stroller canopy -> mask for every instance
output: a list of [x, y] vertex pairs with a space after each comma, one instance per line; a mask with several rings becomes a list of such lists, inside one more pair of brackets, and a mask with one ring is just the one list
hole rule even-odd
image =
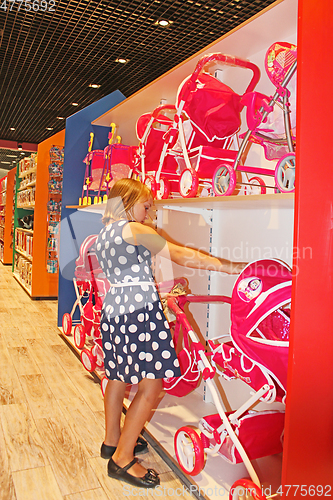
[[285, 391], [286, 386], [289, 340], [291, 289], [291, 272], [288, 266], [279, 260], [259, 260], [248, 265], [239, 276], [234, 286], [231, 307], [231, 337], [237, 348], [249, 358], [268, 371]]
[[[234, 134], [239, 128], [241, 123], [240, 114], [240, 96], [234, 92], [231, 88], [221, 82], [209, 74], [203, 73], [197, 77], [195, 88], [192, 88], [185, 100], [183, 111], [190, 120], [194, 129], [200, 132], [206, 139], [210, 143], [216, 140], [224, 139]], [[177, 108], [187, 92], [187, 88], [188, 77], [181, 85], [178, 90], [177, 103]]]

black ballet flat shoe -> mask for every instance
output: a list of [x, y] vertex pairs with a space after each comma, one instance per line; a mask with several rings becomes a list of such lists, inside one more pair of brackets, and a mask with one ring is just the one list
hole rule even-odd
[[134, 458], [129, 464], [122, 468], [117, 465], [111, 458], [108, 463], [108, 476], [114, 478], [124, 481], [130, 484], [135, 486], [149, 488], [153, 488], [160, 484], [160, 480], [157, 472], [153, 469], [148, 469], [146, 474], [142, 477], [138, 477], [131, 475], [126, 471], [136, 463], [138, 459]]
[[[134, 448], [134, 455], [135, 455], [147, 452], [148, 445], [147, 441], [142, 438], [139, 435], [136, 446]], [[101, 447], [101, 451], [100, 453], [102, 458], [106, 459], [110, 459], [113, 455], [117, 447], [113, 446], [109, 446], [102, 443]]]

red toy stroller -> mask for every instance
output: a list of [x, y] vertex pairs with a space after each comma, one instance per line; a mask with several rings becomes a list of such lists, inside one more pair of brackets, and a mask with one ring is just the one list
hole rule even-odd
[[[270, 97], [256, 92], [248, 92], [241, 98], [241, 104], [246, 107], [246, 118], [248, 129], [246, 133], [239, 136], [242, 140], [235, 160], [231, 169], [227, 163], [216, 170], [213, 176], [213, 190], [215, 195], [231, 195], [236, 187], [236, 170], [248, 174], [275, 176], [275, 186], [266, 186], [261, 177], [253, 177], [247, 184], [260, 184], [262, 194], [266, 193], [266, 187], [271, 187], [282, 192], [293, 192], [295, 179], [295, 137], [291, 120], [291, 108], [290, 101], [291, 93], [288, 87], [297, 71], [297, 46], [286, 42], [275, 42], [267, 51], [265, 58], [265, 68], [268, 76], [276, 88], [274, 95]], [[269, 169], [244, 165], [246, 151], [251, 143], [260, 144], [264, 149], [265, 159], [270, 160], [278, 160], [274, 172]], [[283, 130], [278, 134], [275, 121], [279, 120], [278, 113], [283, 114]], [[237, 184], [246, 184], [242, 181]]]
[[108, 136], [109, 144], [102, 150], [92, 150], [94, 134], [90, 133], [90, 139], [88, 147], [88, 153], [83, 161], [86, 165], [84, 184], [82, 190], [82, 195], [79, 201], [79, 205], [91, 205], [93, 195], [94, 195], [93, 202], [94, 204], [106, 202], [108, 193], [114, 182], [122, 178], [131, 177], [133, 170], [134, 160], [137, 146], [127, 146], [120, 143], [121, 137], [117, 135], [117, 143], [113, 143], [116, 126], [113, 122]]
[[[182, 83], [178, 92], [176, 107], [168, 105], [156, 108], [154, 113], [141, 116], [137, 124], [137, 134], [140, 140], [141, 171], [143, 183], [147, 176], [159, 198], [167, 198], [170, 192], [180, 193], [184, 197], [196, 196], [199, 186], [199, 180], [207, 187], [207, 178], [210, 191], [213, 173], [224, 161], [232, 165], [237, 155], [237, 148], [230, 150], [240, 126], [241, 97], [230, 88], [208, 73], [202, 72], [209, 63], [218, 63], [252, 70], [253, 76], [245, 92], [251, 92], [258, 82], [260, 75], [259, 68], [255, 65], [239, 58], [218, 53], [203, 57], [198, 63], [193, 74]], [[173, 114], [173, 118], [163, 116], [166, 111]]]
[[93, 248], [98, 235], [90, 235], [85, 239], [80, 248], [80, 253], [76, 261], [75, 276], [73, 280], [76, 296], [76, 300], [70, 313], [65, 313], [62, 322], [64, 335], [71, 336], [72, 326], [72, 319], [77, 306], [79, 306], [80, 314], [80, 322], [75, 324], [73, 333], [75, 346], [79, 349], [85, 348], [87, 338], [91, 338], [93, 345], [91, 349], [84, 349], [81, 354], [81, 359], [84, 366], [89, 372], [94, 371], [96, 367], [103, 368], [104, 364], [103, 359], [103, 354], [101, 342], [100, 321], [103, 299], [109, 288], [109, 283], [100, 266]]
[[[250, 408], [261, 400], [267, 403], [278, 402], [285, 402], [290, 315], [291, 291], [291, 270], [283, 262], [275, 260], [261, 260], [248, 265], [237, 279], [233, 289], [232, 297], [218, 296], [191, 296], [169, 297], [168, 306], [175, 314], [178, 322], [182, 327], [184, 337], [191, 341], [190, 352], [210, 390], [218, 413], [204, 417], [199, 422], [200, 435], [190, 427], [182, 427], [176, 433], [174, 442], [177, 460], [185, 473], [196, 476], [204, 466], [204, 451], [207, 455], [217, 453], [230, 463], [244, 462], [251, 479], [238, 480], [230, 489], [230, 499], [247, 498], [264, 499], [258, 477], [250, 460], [282, 452], [284, 412], [274, 410], [262, 411], [254, 411]], [[208, 341], [211, 351], [207, 353], [205, 347], [198, 341], [184, 312], [184, 307], [187, 302], [204, 302], [227, 303], [231, 304], [231, 327], [230, 336], [221, 343], [216, 343], [212, 340]], [[214, 378], [216, 372], [227, 380], [238, 378], [242, 380], [252, 388], [254, 393], [238, 410], [228, 413], [224, 411]], [[244, 495], [245, 490], [249, 496]]]

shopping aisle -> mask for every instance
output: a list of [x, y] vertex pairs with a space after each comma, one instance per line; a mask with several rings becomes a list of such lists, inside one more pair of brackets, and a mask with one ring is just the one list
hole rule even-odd
[[[131, 498], [138, 496], [139, 490], [131, 492], [131, 486], [109, 478], [106, 473], [107, 462], [98, 455], [104, 432], [103, 400], [99, 384], [83, 367], [80, 361], [60, 337], [56, 325], [57, 301], [32, 301], [12, 276], [11, 268], [0, 264], [0, 480], [0, 500], [99, 500]], [[162, 488], [158, 491], [144, 491], [145, 496], [160, 498], [187, 496], [181, 482], [150, 445], [148, 454], [139, 456], [144, 466], [156, 468], [160, 473]]]

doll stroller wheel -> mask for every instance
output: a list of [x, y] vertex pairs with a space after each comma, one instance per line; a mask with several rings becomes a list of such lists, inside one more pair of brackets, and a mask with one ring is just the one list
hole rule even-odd
[[159, 183], [156, 183], [157, 186], [156, 197], [158, 200], [162, 199], [166, 199], [169, 197], [170, 191], [170, 185], [169, 180], [164, 177], [161, 177]]
[[230, 165], [226, 164], [222, 164], [216, 169], [213, 175], [212, 181], [213, 191], [216, 196], [226, 196], [232, 194], [236, 186], [236, 174], [234, 169]]
[[65, 313], [63, 316], [62, 321], [62, 325], [63, 333], [67, 336], [71, 335], [72, 323], [72, 319], [70, 314], [69, 313]]
[[232, 486], [229, 493], [229, 500], [266, 500], [266, 497], [262, 493], [261, 489], [257, 486], [249, 479], [240, 479], [235, 482]]
[[80, 324], [79, 324], [75, 326], [74, 331], [74, 341], [75, 345], [78, 349], [82, 349], [84, 347], [85, 343], [86, 335], [84, 329], [84, 327]]
[[157, 190], [157, 184], [153, 176], [152, 176], [149, 175], [145, 177], [144, 184], [150, 189], [152, 193], [154, 198], [156, 198]]
[[281, 158], [277, 164], [275, 170], [275, 182], [277, 187], [282, 193], [293, 192], [296, 190], [294, 185], [295, 181], [295, 153], [288, 153]]
[[199, 179], [197, 174], [195, 170], [185, 169], [182, 173], [179, 182], [179, 190], [182, 197], [186, 198], [195, 197], [197, 194], [199, 183]]
[[99, 368], [103, 368], [104, 366], [104, 359], [103, 352], [102, 348], [98, 345], [94, 345], [94, 346], [91, 351], [94, 357], [96, 365]]
[[245, 194], [266, 194], [266, 187], [264, 181], [259, 177], [251, 177], [248, 182], [252, 186], [245, 186]]
[[94, 371], [96, 367], [96, 362], [95, 357], [92, 353], [92, 352], [87, 349], [84, 349], [81, 353], [81, 361], [85, 369], [90, 372]]
[[105, 375], [101, 380], [101, 389], [103, 397], [104, 397], [106, 389], [107, 383], [108, 383], [108, 379]]
[[179, 429], [175, 434], [174, 443], [176, 457], [182, 470], [188, 475], [195, 476], [200, 473], [204, 466], [204, 449], [200, 438], [196, 431], [190, 427], [184, 426]]

